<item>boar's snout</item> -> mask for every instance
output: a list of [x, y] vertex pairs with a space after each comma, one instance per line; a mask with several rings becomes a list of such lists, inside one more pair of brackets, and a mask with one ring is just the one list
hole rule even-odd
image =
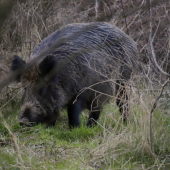
[[26, 125], [24, 126], [32, 127], [32, 125], [29, 121], [27, 117], [23, 117], [19, 122], [20, 125], [22, 126]]

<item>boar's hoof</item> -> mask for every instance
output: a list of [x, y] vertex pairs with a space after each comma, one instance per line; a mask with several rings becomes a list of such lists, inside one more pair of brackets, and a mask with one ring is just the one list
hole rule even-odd
[[19, 124], [22, 126], [32, 127], [32, 125], [29, 121], [28, 118], [24, 117], [25, 118], [21, 118], [23, 119], [19, 121]]

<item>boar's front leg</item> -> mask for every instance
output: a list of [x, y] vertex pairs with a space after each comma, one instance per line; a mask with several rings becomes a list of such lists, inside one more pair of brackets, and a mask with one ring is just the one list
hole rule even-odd
[[92, 126], [97, 124], [97, 121], [100, 115], [100, 110], [94, 110], [93, 112], [93, 109], [90, 113], [87, 124], [87, 126], [92, 127]]
[[68, 113], [69, 125], [70, 128], [79, 127], [80, 125], [80, 121], [79, 117], [81, 112], [82, 111], [86, 108], [85, 107], [84, 101], [83, 101], [81, 99], [77, 100], [74, 104], [70, 104], [67, 109], [68, 109]]

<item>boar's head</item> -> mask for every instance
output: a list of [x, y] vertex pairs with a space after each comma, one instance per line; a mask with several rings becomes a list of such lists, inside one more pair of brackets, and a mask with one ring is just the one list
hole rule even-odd
[[54, 74], [49, 80], [49, 73], [51, 73], [54, 69], [56, 65], [56, 60], [54, 56], [50, 55], [47, 56], [47, 57], [42, 60], [39, 64], [35, 64], [28, 69], [23, 68], [27, 65], [26, 64], [20, 57], [16, 56], [14, 56], [14, 60], [12, 62], [11, 66], [11, 70], [13, 71], [24, 70], [19, 72], [18, 76], [16, 78], [17, 81], [21, 82], [24, 89], [24, 93], [22, 99], [22, 105], [20, 113], [20, 121], [19, 121], [21, 125], [32, 126], [41, 123], [45, 123], [47, 126], [54, 125], [59, 115], [60, 105], [58, 100], [57, 102], [57, 97], [62, 96], [62, 92], [57, 84], [57, 80]]

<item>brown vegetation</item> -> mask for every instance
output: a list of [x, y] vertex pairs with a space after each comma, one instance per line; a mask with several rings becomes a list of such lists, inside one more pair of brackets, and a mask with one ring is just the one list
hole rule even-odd
[[168, 0], [161, 1], [155, 0], [145, 1], [147, 0], [140, 1], [132, 0], [128, 1], [122, 0], [117, 0], [113, 1], [109, 0], [77, 1], [78, 0], [70, 1], [66, 0], [62, 1], [56, 1], [52, 0], [46, 1], [36, 1], [29, 0], [25, 2], [23, 1], [16, 2], [9, 16], [4, 25], [2, 34], [3, 40], [0, 47], [0, 57], [6, 60], [13, 54], [16, 53], [21, 55], [21, 57], [28, 60], [33, 50], [41, 40], [62, 26], [70, 23], [81, 22], [106, 21], [114, 24], [125, 31], [131, 37], [137, 42], [139, 51], [141, 55], [141, 61], [154, 69], [153, 64], [152, 55], [150, 47], [150, 40], [149, 35], [154, 38], [154, 49], [157, 57], [158, 63], [168, 71], [169, 46], [169, 42], [170, 10], [170, 5]]

